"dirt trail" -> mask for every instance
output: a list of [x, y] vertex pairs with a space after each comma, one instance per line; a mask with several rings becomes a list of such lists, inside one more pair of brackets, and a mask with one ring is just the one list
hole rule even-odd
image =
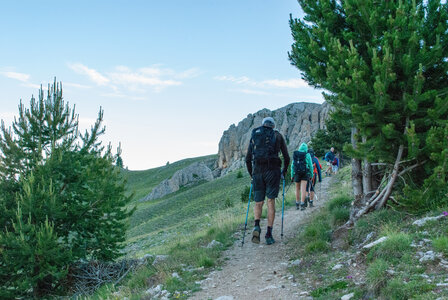
[[310, 299], [308, 291], [302, 289], [300, 284], [288, 271], [288, 267], [291, 265], [287, 242], [296, 235], [299, 226], [306, 221], [311, 214], [323, 206], [328, 197], [326, 193], [331, 177], [323, 178], [320, 194], [320, 199], [314, 201], [315, 207], [304, 211], [297, 210], [293, 207], [284, 212], [284, 233], [283, 242], [281, 238], [281, 207], [277, 207], [273, 233], [276, 243], [272, 245], [263, 244], [266, 227], [266, 220], [261, 220], [262, 236], [260, 245], [251, 242], [251, 231], [254, 225], [249, 223], [244, 247], [241, 247], [241, 240], [236, 241], [234, 245], [223, 253], [226, 261], [221, 270], [211, 272], [207, 278], [200, 283], [202, 290], [192, 295], [191, 299], [215, 299], [226, 300], [249, 299]]

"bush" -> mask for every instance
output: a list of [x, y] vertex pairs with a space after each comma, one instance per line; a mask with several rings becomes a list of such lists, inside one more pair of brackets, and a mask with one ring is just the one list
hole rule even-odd
[[97, 138], [105, 132], [101, 127], [103, 113], [101, 109], [97, 120], [89, 133], [79, 134], [77, 116], [62, 99], [62, 90], [55, 84], [49, 91], [47, 99], [43, 98], [43, 90], [39, 94], [39, 100], [31, 99], [30, 108], [26, 109], [21, 103], [19, 107], [19, 117], [14, 120], [12, 133], [2, 124], [0, 138], [0, 207], [3, 211], [0, 215], [0, 295], [7, 295], [12, 298], [19, 297], [29, 298], [62, 291], [61, 282], [70, 266], [80, 260], [98, 259], [108, 261], [119, 257], [125, 238], [126, 225], [125, 220], [133, 213], [125, 208], [131, 197], [125, 197], [125, 185], [119, 174], [119, 168], [114, 167], [114, 159], [109, 146], [105, 152]]
[[385, 260], [381, 259], [377, 259], [371, 264], [370, 264], [366, 272], [366, 277], [367, 283], [369, 286], [369, 288], [376, 292], [378, 292], [381, 288], [385, 286], [388, 281], [388, 273], [387, 275], [388, 264]]
[[243, 174], [241, 170], [240, 169], [237, 173], [237, 176], [236, 176], [238, 179], [243, 178]]
[[[249, 200], [249, 194], [251, 189], [250, 186], [246, 186], [242, 192], [241, 193], [241, 201], [244, 202], [248, 202]], [[251, 199], [253, 195], [253, 190], [252, 192], [252, 194]]]
[[375, 211], [368, 214], [356, 222], [353, 229], [350, 232], [350, 243], [353, 244], [358, 243], [362, 243], [365, 239], [368, 234], [372, 232], [380, 233], [381, 227], [388, 224], [391, 225], [397, 225], [402, 223], [405, 218], [405, 214], [403, 213], [388, 209], [380, 209], [382, 210]]
[[326, 242], [330, 241], [330, 237], [331, 237], [329, 230], [330, 230], [330, 226], [328, 224], [325, 220], [315, 219], [315, 221], [307, 225], [301, 236], [302, 236], [303, 241], [308, 242], [312, 242], [317, 240], [321, 240]]
[[325, 241], [321, 240], [314, 240], [316, 241], [312, 241], [306, 244], [305, 249], [305, 253], [308, 254], [312, 254], [316, 252], [327, 252], [330, 248], [329, 243]]
[[234, 204], [233, 203], [230, 199], [231, 198], [227, 197], [226, 198], [224, 202], [224, 207], [227, 208], [233, 207]]
[[442, 236], [435, 239], [433, 239], [433, 246], [436, 251], [444, 253], [445, 256], [448, 256], [448, 237], [446, 236]]
[[393, 262], [398, 262], [401, 257], [402, 257], [412, 249], [410, 245], [411, 245], [412, 240], [411, 236], [405, 233], [392, 233], [387, 235], [388, 239], [376, 246], [371, 250], [369, 254], [369, 258], [373, 258], [372, 257], [385, 259], [386, 261]]
[[341, 208], [345, 208], [349, 209], [351, 206], [352, 198], [351, 198], [347, 196], [339, 196], [332, 199], [328, 202], [328, 208], [331, 213], [333, 210]]
[[388, 282], [386, 288], [385, 286], [381, 292], [385, 300], [386, 299], [405, 300], [410, 299], [414, 299], [414, 296], [419, 295], [424, 295], [432, 290], [433, 286], [429, 284], [425, 283], [420, 280], [413, 280], [405, 283], [403, 278], [393, 278]]

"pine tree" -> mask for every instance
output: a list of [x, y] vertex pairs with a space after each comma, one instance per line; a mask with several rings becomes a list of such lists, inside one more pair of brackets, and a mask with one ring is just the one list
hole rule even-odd
[[311, 143], [312, 147], [315, 153], [319, 157], [324, 156], [326, 152], [332, 147], [334, 147], [336, 152], [339, 152], [342, 160], [343, 155], [342, 151], [345, 144], [350, 143], [350, 128], [342, 124], [337, 122], [332, 116], [325, 123], [326, 127], [323, 129], [319, 129], [313, 137], [312, 136]]
[[0, 219], [0, 267], [0, 294], [7, 294], [13, 297], [30, 297], [30, 290], [35, 297], [60, 289], [60, 280], [67, 274], [67, 269], [77, 261], [95, 259], [109, 261], [118, 257], [125, 238], [126, 220], [133, 211], [126, 209], [131, 197], [125, 197], [125, 185], [120, 176], [120, 170], [115, 167], [111, 147], [104, 148], [98, 140], [104, 129], [101, 125], [104, 112], [100, 109], [97, 120], [90, 130], [82, 134], [78, 131], [78, 116], [62, 98], [62, 86], [55, 82], [48, 90], [46, 98], [41, 88], [38, 99], [32, 98], [28, 109], [20, 102], [19, 115], [8, 130], [2, 121], [0, 140], [0, 206], [3, 210]]
[[[324, 96], [336, 109], [336, 113], [340, 118], [347, 117], [352, 129], [352, 145], [346, 149], [354, 159], [352, 167], [352, 178], [355, 200], [348, 226], [370, 210], [383, 207], [390, 198], [397, 179], [405, 174], [423, 170], [422, 165], [428, 166], [431, 151], [426, 143], [430, 128], [440, 126], [439, 121], [448, 118], [448, 108], [444, 105], [438, 105], [438, 111], [433, 111], [438, 103], [447, 103], [448, 57], [448, 4], [432, 0], [398, 1], [352, 0], [339, 1], [333, 0], [316, 1], [298, 0], [305, 14], [302, 20], [290, 18], [290, 24], [294, 41], [289, 57], [292, 64], [300, 70], [303, 77], [311, 85], [325, 90]], [[372, 176], [372, 162], [381, 167], [384, 181], [375, 183]]]

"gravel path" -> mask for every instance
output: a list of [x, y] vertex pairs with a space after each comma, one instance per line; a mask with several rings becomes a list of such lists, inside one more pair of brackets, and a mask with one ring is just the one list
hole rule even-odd
[[[291, 264], [287, 242], [296, 235], [299, 226], [323, 205], [327, 199], [326, 190], [332, 177], [325, 177], [322, 182], [320, 197], [315, 203], [315, 207], [304, 211], [297, 210], [293, 207], [285, 211], [284, 218], [284, 236], [282, 241], [280, 237], [281, 225], [281, 206], [277, 208], [273, 234], [276, 241], [273, 245], [263, 244], [267, 220], [261, 220], [262, 235], [260, 245], [251, 242], [251, 231], [254, 225], [249, 223], [244, 247], [241, 247], [241, 240], [236, 241], [234, 245], [223, 254], [226, 260], [221, 270], [212, 271], [201, 284], [202, 290], [192, 295], [191, 299], [213, 299], [226, 300], [249, 299], [310, 299], [309, 292], [301, 288], [300, 283], [287, 271]], [[291, 186], [291, 191], [295, 186]]]

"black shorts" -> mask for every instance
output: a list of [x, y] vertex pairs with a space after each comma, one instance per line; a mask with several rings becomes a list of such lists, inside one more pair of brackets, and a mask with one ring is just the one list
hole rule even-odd
[[306, 173], [304, 176], [299, 176], [299, 174], [295, 174], [293, 180], [295, 182], [301, 183], [299, 182], [304, 181], [308, 181], [309, 178], [308, 177]]
[[259, 202], [264, 201], [266, 196], [269, 199], [273, 199], [277, 198], [279, 191], [280, 187], [281, 169], [267, 169], [253, 174], [254, 201]]

